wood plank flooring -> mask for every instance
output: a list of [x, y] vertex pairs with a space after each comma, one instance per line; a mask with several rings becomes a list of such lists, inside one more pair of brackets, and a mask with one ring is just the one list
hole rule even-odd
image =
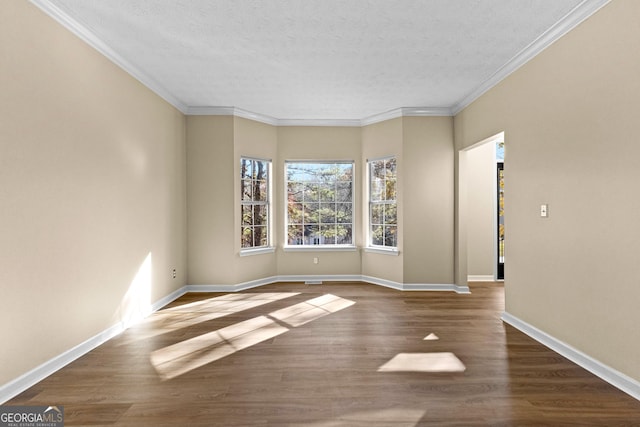
[[[499, 320], [504, 307], [504, 289], [498, 284], [471, 284], [472, 295], [460, 295], [448, 292], [403, 292], [362, 283], [328, 283], [320, 285], [281, 283], [233, 294], [188, 294], [6, 403], [10, 405], [64, 405], [66, 426], [305, 426], [320, 427], [349, 426], [565, 426], [640, 426], [640, 402], [632, 398]], [[378, 369], [396, 356], [410, 353], [412, 360], [389, 370], [381, 373]]]

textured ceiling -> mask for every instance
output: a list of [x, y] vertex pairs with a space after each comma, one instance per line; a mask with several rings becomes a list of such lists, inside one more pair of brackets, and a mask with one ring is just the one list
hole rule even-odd
[[39, 5], [54, 9], [76, 28], [84, 32], [127, 67], [137, 70], [154, 87], [167, 95], [183, 108], [218, 106], [234, 107], [281, 119], [359, 119], [402, 107], [435, 107], [453, 109], [535, 41], [590, 0], [281, 0], [32, 0]]

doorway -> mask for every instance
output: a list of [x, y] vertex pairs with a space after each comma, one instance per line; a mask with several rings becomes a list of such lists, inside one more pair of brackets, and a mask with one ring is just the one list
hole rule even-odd
[[459, 242], [466, 250], [465, 274], [467, 281], [482, 281], [491, 282], [504, 279], [505, 247], [504, 185], [505, 181], [504, 168], [504, 135], [502, 132], [460, 151], [459, 176], [464, 186], [459, 188], [459, 206], [458, 219], [459, 235], [465, 239]]

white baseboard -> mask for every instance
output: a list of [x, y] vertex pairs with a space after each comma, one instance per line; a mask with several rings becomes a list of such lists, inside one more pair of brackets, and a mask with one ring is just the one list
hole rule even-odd
[[[1, 386], [0, 387], [0, 405], [21, 393], [77, 359], [91, 351], [112, 338], [118, 335], [132, 325], [127, 323], [119, 322], [76, 346], [47, 361], [17, 378]], [[183, 295], [187, 292], [187, 287], [183, 286], [150, 306], [148, 312], [153, 313]]]
[[280, 275], [234, 285], [220, 284], [200, 284], [187, 286], [187, 292], [234, 292], [279, 282], [308, 282], [312, 283], [325, 282], [357, 281], [386, 287], [402, 291], [452, 291], [461, 294], [470, 294], [469, 286], [460, 286], [453, 284], [427, 284], [401, 283], [374, 277], [362, 275]]
[[474, 282], [493, 282], [497, 279], [492, 275], [468, 275], [467, 277], [467, 281]]
[[91, 338], [59, 355], [0, 387], [0, 405], [26, 390], [57, 371], [105, 342], [121, 333], [124, 329], [123, 324], [116, 324]]
[[575, 363], [590, 372], [638, 400], [640, 400], [640, 382], [608, 366], [586, 354], [542, 331], [511, 314], [504, 312], [502, 316], [502, 320], [512, 326], [544, 345]]

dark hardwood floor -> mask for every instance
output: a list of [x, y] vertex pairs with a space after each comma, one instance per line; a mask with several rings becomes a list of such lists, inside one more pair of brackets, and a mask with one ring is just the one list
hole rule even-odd
[[472, 295], [460, 295], [448, 292], [403, 292], [361, 283], [331, 283], [312, 285], [280, 283], [233, 294], [188, 294], [6, 403], [10, 405], [64, 405], [65, 425], [172, 426], [485, 426], [640, 425], [640, 402], [634, 399], [499, 320], [504, 307], [504, 290], [499, 284], [471, 284]]

